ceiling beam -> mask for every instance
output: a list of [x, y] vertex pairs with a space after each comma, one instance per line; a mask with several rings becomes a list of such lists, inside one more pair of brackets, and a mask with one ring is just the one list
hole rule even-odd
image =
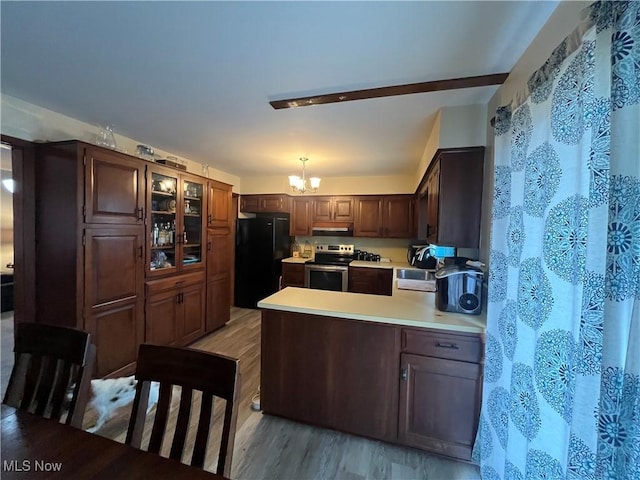
[[495, 85], [500, 85], [507, 79], [508, 73], [486, 75], [415, 83], [334, 93], [288, 99], [274, 100], [269, 102], [274, 109], [291, 108], [366, 99], [439, 91]]

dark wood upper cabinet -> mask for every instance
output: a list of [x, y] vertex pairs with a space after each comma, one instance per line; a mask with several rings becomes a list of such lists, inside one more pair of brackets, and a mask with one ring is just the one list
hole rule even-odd
[[349, 196], [326, 196], [324, 197], [312, 197], [313, 212], [312, 219], [313, 224], [319, 223], [336, 222], [353, 222], [354, 218], [354, 198]]
[[483, 178], [484, 146], [461, 149], [444, 149], [437, 152], [418, 190], [420, 210], [418, 214], [418, 237], [424, 238], [433, 243], [455, 246], [461, 248], [478, 248], [479, 244]]
[[290, 199], [288, 195], [284, 194], [260, 194], [258, 195], [241, 195], [240, 200], [240, 211], [246, 213], [290, 213]]
[[355, 211], [354, 236], [371, 237], [379, 237], [383, 235], [383, 226], [382, 222], [383, 214], [383, 196], [364, 196], [355, 198]]
[[295, 197], [291, 199], [291, 211], [290, 234], [294, 236], [307, 236], [311, 234], [311, 214], [310, 216], [312, 200], [307, 197]]
[[208, 193], [207, 200], [208, 204], [207, 225], [208, 228], [230, 228], [232, 223], [232, 209], [231, 205], [232, 193], [232, 189], [230, 185], [213, 180], [208, 180]]
[[383, 218], [384, 236], [388, 238], [410, 238], [414, 236], [414, 225], [415, 221], [414, 214], [414, 195], [394, 195], [392, 196], [385, 196], [383, 200]]
[[437, 243], [438, 238], [439, 224], [439, 208], [440, 186], [440, 165], [438, 162], [430, 172], [427, 179], [425, 196], [426, 198], [426, 226], [425, 237], [429, 242]]
[[257, 195], [242, 195], [240, 199], [240, 211], [246, 213], [257, 213], [261, 211], [261, 196]]
[[142, 225], [144, 221], [145, 164], [138, 160], [118, 152], [107, 150], [97, 147], [87, 146], [84, 150], [84, 159], [86, 176], [85, 187], [85, 222], [96, 224], [102, 223], [113, 224], [133, 224]]
[[367, 237], [410, 238], [414, 236], [414, 226], [415, 222], [414, 211], [414, 195], [387, 195], [385, 196], [364, 196], [356, 197], [355, 202], [354, 236]]

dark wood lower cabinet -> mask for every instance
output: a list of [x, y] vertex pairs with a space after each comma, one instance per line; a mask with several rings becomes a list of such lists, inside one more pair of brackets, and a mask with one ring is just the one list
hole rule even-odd
[[207, 279], [207, 314], [205, 328], [206, 333], [211, 332], [225, 325], [230, 319], [230, 312], [231, 304], [229, 292], [231, 288], [231, 279], [229, 275], [225, 275]]
[[176, 300], [176, 293], [172, 287], [169, 290], [149, 295], [146, 302], [146, 325], [145, 342], [159, 345], [177, 345], [177, 340], [176, 322], [178, 315], [178, 304]]
[[205, 327], [205, 277], [204, 272], [199, 272], [155, 280], [148, 281], [146, 285], [147, 292], [145, 305], [146, 315], [145, 341], [153, 344], [185, 346], [204, 335]]
[[393, 443], [401, 444], [462, 460], [469, 460], [478, 425], [482, 374], [482, 339], [480, 335], [428, 329], [415, 329], [386, 324], [272, 310], [262, 311], [261, 403], [264, 413]]
[[402, 444], [465, 460], [470, 460], [477, 427], [479, 399], [480, 368], [479, 364], [408, 354], [401, 354], [402, 380], [400, 387], [400, 397], [398, 439]]
[[204, 279], [200, 282], [182, 287], [180, 300], [182, 309], [182, 320], [178, 326], [182, 328], [179, 332], [180, 345], [188, 345], [204, 335], [205, 331], [205, 323], [206, 291]]
[[230, 260], [233, 256], [233, 241], [230, 228], [208, 229], [207, 262], [207, 278], [206, 313], [205, 332], [209, 333], [225, 325], [230, 320], [231, 296], [231, 279], [232, 273]]
[[139, 344], [143, 342], [144, 329], [143, 303], [136, 298], [133, 301], [121, 301], [107, 306], [103, 306], [92, 309], [86, 319], [87, 330], [91, 333], [92, 341], [101, 348], [96, 348], [95, 376], [102, 377], [106, 375], [115, 377], [132, 374], [135, 369], [135, 365]]
[[267, 310], [262, 313], [261, 403], [264, 412], [312, 424], [381, 440], [392, 441], [396, 440], [399, 357], [398, 352], [397, 330], [392, 326], [319, 316]]
[[304, 287], [305, 267], [304, 263], [298, 263], [282, 262], [282, 288], [290, 286], [297, 287]]
[[392, 296], [392, 287], [393, 269], [362, 267], [349, 267], [348, 292], [359, 293], [383, 295]]

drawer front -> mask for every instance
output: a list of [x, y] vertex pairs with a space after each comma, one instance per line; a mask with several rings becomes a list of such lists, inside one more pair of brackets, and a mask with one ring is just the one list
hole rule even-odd
[[480, 336], [469, 336], [435, 332], [431, 331], [425, 332], [414, 330], [402, 329], [402, 351], [419, 355], [477, 363], [482, 362], [483, 352], [483, 344]]
[[188, 274], [174, 276], [167, 278], [149, 281], [146, 282], [146, 291], [147, 295], [151, 295], [168, 290], [200, 283], [204, 282], [205, 278], [204, 272], [197, 272]]

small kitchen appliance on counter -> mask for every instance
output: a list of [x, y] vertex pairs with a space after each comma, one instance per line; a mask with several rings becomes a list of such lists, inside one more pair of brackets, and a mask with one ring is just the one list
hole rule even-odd
[[430, 253], [429, 245], [423, 245], [421, 246], [414, 246], [414, 252], [409, 262], [413, 266], [418, 268], [427, 269], [435, 269], [437, 265], [437, 258], [433, 257]]
[[436, 308], [443, 311], [479, 315], [482, 310], [482, 286], [484, 274], [482, 270], [473, 266], [467, 265], [454, 265], [445, 266], [436, 271], [435, 275], [437, 288], [436, 297]]

